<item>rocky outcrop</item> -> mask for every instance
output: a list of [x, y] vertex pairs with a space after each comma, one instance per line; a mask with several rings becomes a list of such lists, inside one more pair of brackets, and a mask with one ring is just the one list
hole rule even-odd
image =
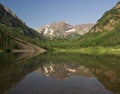
[[12, 10], [7, 7], [4, 7], [5, 10], [12, 15], [12, 16], [20, 21], [21, 21], [21, 23], [25, 24], [25, 22], [16, 15]]

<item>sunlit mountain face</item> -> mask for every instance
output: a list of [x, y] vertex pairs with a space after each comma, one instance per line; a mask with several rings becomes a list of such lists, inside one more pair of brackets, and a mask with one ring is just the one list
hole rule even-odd
[[105, 12], [104, 14], [97, 22], [91, 30], [90, 32], [97, 32], [110, 31], [115, 31], [113, 30], [118, 31], [116, 29], [117, 25], [119, 28], [120, 20], [120, 2], [119, 2], [110, 10]]
[[88, 31], [89, 33], [89, 31], [94, 25], [94, 23], [82, 24], [78, 24], [80, 25], [73, 26], [68, 23], [64, 21], [60, 21], [59, 23], [54, 23], [47, 25], [44, 26], [40, 28], [35, 29], [37, 30], [37, 31], [45, 36], [53, 39], [56, 38], [71, 38], [82, 35], [86, 34]]

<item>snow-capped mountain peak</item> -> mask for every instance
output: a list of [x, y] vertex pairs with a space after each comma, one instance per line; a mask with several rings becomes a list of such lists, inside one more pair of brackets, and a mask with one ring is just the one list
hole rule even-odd
[[70, 35], [75, 34], [82, 35], [86, 33], [91, 29], [94, 24], [85, 24], [73, 26], [69, 24], [64, 21], [60, 21], [59, 23], [54, 23], [47, 25], [44, 26], [40, 28], [36, 29], [37, 31], [47, 37], [53, 38], [56, 37], [61, 38], [65, 38], [69, 36]]

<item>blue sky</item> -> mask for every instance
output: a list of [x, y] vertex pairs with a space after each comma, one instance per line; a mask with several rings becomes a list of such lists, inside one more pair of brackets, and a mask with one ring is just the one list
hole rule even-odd
[[9, 7], [12, 10], [23, 20], [24, 20], [27, 25], [33, 28], [37, 28], [45, 25], [48, 24], [55, 22], [59, 22], [59, 21], [63, 20], [71, 24], [71, 25], [75, 25], [85, 23], [94, 23], [103, 15], [105, 11], [109, 10], [114, 6], [115, 6], [118, 1], [119, 0], [0, 0], [0, 4], [1, 3], [5, 6]]

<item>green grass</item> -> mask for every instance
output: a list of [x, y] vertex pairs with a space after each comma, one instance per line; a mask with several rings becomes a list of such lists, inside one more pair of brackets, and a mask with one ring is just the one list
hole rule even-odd
[[81, 53], [85, 54], [98, 55], [105, 55], [103, 54], [108, 55], [120, 55], [120, 46], [116, 47], [117, 48], [107, 47], [102, 47], [98, 46], [96, 47], [90, 47], [75, 49], [64, 49], [54, 48], [55, 53], [58, 53], [63, 52], [61, 53], [65, 52], [68, 53], [66, 52], [71, 53]]

